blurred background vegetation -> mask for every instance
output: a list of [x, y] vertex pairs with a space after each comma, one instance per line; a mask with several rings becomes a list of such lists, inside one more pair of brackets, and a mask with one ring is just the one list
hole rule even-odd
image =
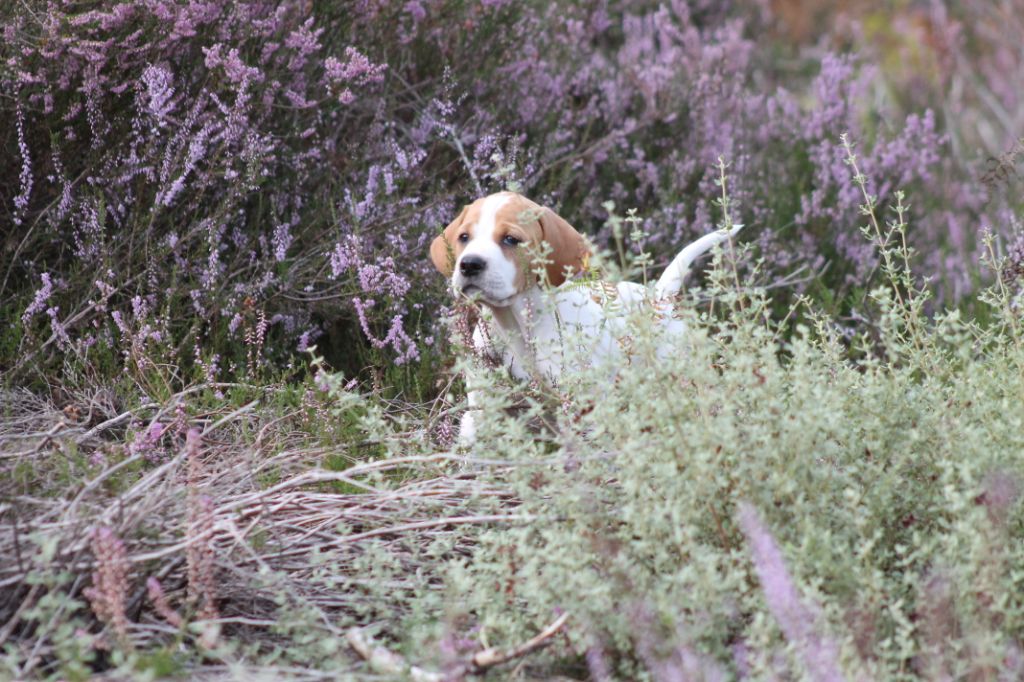
[[1021, 137], [1024, 133], [1019, 7], [1013, 2], [512, 3], [506, 2], [245, 3], [165, 2], [8, 5], [4, 10], [0, 204], [3, 212], [2, 361], [10, 381], [37, 387], [122, 383], [126, 394], [156, 395], [202, 381], [303, 375], [302, 350], [315, 342], [331, 363], [353, 377], [427, 397], [446, 351], [442, 320], [449, 298], [425, 257], [426, 245], [465, 202], [510, 185], [552, 207], [602, 245], [610, 245], [607, 201], [641, 216], [645, 237], [631, 247], [649, 250], [662, 265], [680, 245], [715, 225], [715, 164], [720, 155], [729, 165], [737, 216], [762, 263], [759, 283], [775, 289], [776, 314], [784, 315], [796, 295], [809, 294], [850, 330], [874, 323], [863, 293], [876, 284], [877, 258], [859, 234], [860, 215], [837, 137], [847, 131], [858, 146], [864, 173], [885, 214], [897, 186], [913, 194], [909, 239], [940, 308], [953, 306], [975, 315], [974, 294], [987, 277], [979, 265], [981, 232], [993, 230], [1001, 253], [1011, 252], [1019, 232]]

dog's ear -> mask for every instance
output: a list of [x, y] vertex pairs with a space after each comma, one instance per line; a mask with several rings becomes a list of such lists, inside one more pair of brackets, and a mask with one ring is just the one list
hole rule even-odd
[[548, 281], [553, 286], [558, 286], [565, 281], [567, 268], [574, 274], [584, 269], [589, 250], [582, 235], [563, 219], [548, 208], [544, 208], [538, 220], [540, 224], [542, 233], [542, 239], [550, 245], [552, 250], [548, 257], [551, 262], [546, 265]]
[[443, 232], [434, 239], [430, 248], [430, 257], [437, 270], [446, 277], [450, 277], [453, 273], [454, 269], [455, 255], [453, 246], [470, 207], [465, 206], [456, 219], [445, 228]]

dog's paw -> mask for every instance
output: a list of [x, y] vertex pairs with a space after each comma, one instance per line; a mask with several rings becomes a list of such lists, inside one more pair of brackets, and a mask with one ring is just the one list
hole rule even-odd
[[463, 414], [460, 423], [457, 443], [461, 448], [468, 449], [472, 447], [476, 441], [476, 429], [475, 416], [476, 410], [470, 410]]

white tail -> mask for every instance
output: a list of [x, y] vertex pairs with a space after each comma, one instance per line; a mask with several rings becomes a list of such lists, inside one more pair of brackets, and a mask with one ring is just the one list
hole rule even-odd
[[693, 262], [699, 257], [718, 244], [726, 240], [737, 233], [744, 225], [734, 225], [731, 230], [717, 230], [698, 239], [684, 248], [672, 261], [655, 285], [655, 297], [659, 299], [672, 296], [679, 292]]

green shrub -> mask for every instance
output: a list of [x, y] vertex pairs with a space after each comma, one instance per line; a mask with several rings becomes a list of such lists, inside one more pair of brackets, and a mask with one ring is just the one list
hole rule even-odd
[[739, 288], [724, 258], [712, 275], [713, 308], [684, 310], [691, 330], [671, 362], [654, 362], [655, 339], [638, 323], [633, 363], [622, 367], [613, 384], [595, 372], [573, 376], [560, 394], [534, 397], [538, 410], [546, 405], [555, 428], [532, 433], [518, 418], [488, 408], [476, 454], [519, 463], [505, 471], [531, 524], [487, 531], [471, 557], [456, 564], [449, 590], [493, 642], [526, 640], [561, 611], [570, 611], [572, 653], [586, 656], [595, 679], [609, 669], [626, 679], [648, 675], [653, 679], [966, 679], [994, 679], [995, 670], [1024, 674], [1024, 619], [1021, 487], [1024, 482], [1024, 365], [1019, 310], [1001, 284], [987, 294], [996, 321], [986, 330], [951, 313], [929, 321], [922, 312], [926, 298], [907, 271], [902, 200], [888, 225], [878, 225], [871, 198], [866, 196], [867, 233], [881, 252], [889, 286], [870, 292], [880, 325], [846, 343], [831, 320], [808, 311], [813, 327], [770, 322], [770, 296]]

